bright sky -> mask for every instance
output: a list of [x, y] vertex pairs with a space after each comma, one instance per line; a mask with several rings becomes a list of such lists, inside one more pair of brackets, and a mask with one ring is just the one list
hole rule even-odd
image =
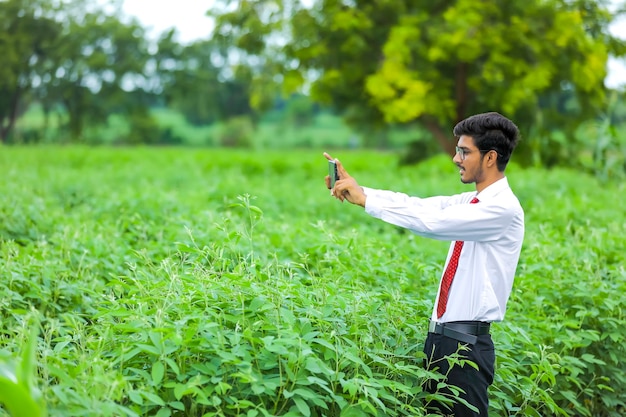
[[[179, 41], [186, 42], [201, 38], [208, 38], [213, 27], [211, 20], [206, 16], [206, 12], [215, 4], [215, 0], [123, 0], [123, 9], [126, 14], [137, 17], [143, 25], [149, 29], [149, 34], [156, 38], [158, 34], [175, 26], [179, 33]], [[609, 87], [616, 87], [620, 85], [626, 85], [626, 64], [625, 60], [610, 59], [608, 64], [609, 72], [606, 82]], [[626, 39], [626, 18], [623, 18], [612, 27], [612, 33]]]
[[137, 17], [142, 24], [149, 29], [149, 34], [156, 38], [158, 34], [175, 26], [179, 33], [179, 41], [183, 42], [187, 42], [202, 38], [208, 38], [213, 28], [212, 21], [206, 16], [206, 12], [215, 4], [215, 0], [123, 0], [123, 9], [126, 14]]

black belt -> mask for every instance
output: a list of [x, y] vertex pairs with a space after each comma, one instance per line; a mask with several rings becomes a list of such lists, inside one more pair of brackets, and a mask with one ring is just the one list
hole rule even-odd
[[429, 333], [440, 334], [468, 344], [475, 344], [479, 335], [485, 335], [489, 334], [490, 328], [490, 323], [478, 321], [461, 321], [441, 323], [430, 320], [429, 325]]

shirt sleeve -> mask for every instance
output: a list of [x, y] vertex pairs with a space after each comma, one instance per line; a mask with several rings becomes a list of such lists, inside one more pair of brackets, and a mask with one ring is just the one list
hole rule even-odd
[[501, 237], [508, 227], [514, 215], [514, 210], [501, 204], [488, 201], [470, 204], [467, 196], [463, 194], [447, 197], [432, 197], [426, 198], [410, 197], [405, 194], [388, 191], [374, 190], [363, 188], [367, 197], [365, 211], [372, 216], [394, 225], [408, 229], [421, 236], [441, 240], [486, 241], [495, 240]]
[[454, 197], [441, 196], [424, 198], [414, 197], [403, 193], [362, 187], [367, 197], [365, 210], [367, 211], [368, 200], [374, 200], [384, 204], [386, 203], [400, 205], [405, 205], [413, 207], [420, 207], [438, 209], [446, 207]]

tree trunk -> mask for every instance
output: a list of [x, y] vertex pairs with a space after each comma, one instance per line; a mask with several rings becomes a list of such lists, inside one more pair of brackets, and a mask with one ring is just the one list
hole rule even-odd
[[[468, 63], [460, 62], [457, 67], [455, 75], [455, 100], [456, 104], [454, 125], [464, 119], [467, 115], [468, 100], [467, 77]], [[448, 134], [437, 121], [428, 117], [425, 121], [426, 128], [432, 133], [443, 150], [453, 157], [456, 152], [455, 148], [456, 142], [451, 132]], [[453, 126], [446, 128], [451, 130]]]
[[468, 102], [467, 85], [467, 63], [462, 62], [458, 64], [456, 69], [455, 80], [455, 90], [456, 112], [456, 118], [455, 123], [457, 123], [464, 119], [466, 116]]
[[0, 120], [0, 143], [6, 143], [9, 134], [12, 130], [15, 124], [17, 116], [20, 92], [18, 88], [13, 95], [10, 106], [8, 117], [8, 121], [5, 126], [4, 121]]
[[456, 153], [455, 148], [456, 142], [451, 134], [453, 133], [447, 134], [435, 120], [429, 118], [424, 121], [426, 127], [433, 135], [439, 144], [441, 148], [447, 153], [452, 156]]

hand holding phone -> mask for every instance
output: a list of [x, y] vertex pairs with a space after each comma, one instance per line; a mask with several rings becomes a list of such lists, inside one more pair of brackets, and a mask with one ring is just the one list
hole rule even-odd
[[328, 163], [330, 182], [330, 188], [333, 189], [337, 180], [339, 180], [339, 176], [338, 174], [336, 162], [333, 160], [329, 160]]
[[[346, 200], [353, 204], [359, 205], [365, 208], [366, 195], [363, 188], [359, 186], [355, 179], [349, 175], [339, 160], [324, 152], [324, 156], [328, 161], [329, 174], [328, 178], [327, 185], [331, 191], [331, 195], [338, 199], [342, 202]], [[339, 169], [342, 173], [341, 178], [342, 183], [339, 190], [335, 190], [336, 183], [339, 179]]]

